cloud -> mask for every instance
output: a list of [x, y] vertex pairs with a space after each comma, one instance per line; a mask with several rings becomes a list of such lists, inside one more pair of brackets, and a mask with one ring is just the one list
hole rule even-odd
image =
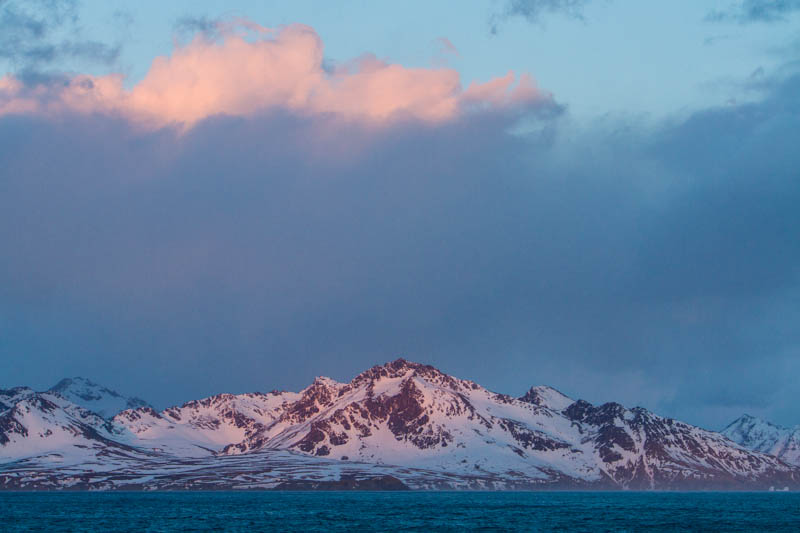
[[721, 34], [723, 35], [714, 35], [706, 37], [703, 42], [703, 46], [711, 46], [721, 41], [730, 40], [734, 38], [732, 35]]
[[440, 37], [435, 40], [439, 48], [439, 52], [443, 55], [451, 55], [458, 56], [459, 52], [457, 48], [450, 40], [445, 37]]
[[439, 37], [433, 41], [435, 48], [433, 57], [431, 59], [432, 66], [436, 68], [446, 68], [450, 65], [451, 61], [458, 58], [460, 54], [457, 48], [450, 40], [445, 37]]
[[187, 36], [192, 37], [198, 34], [202, 34], [207, 38], [219, 38], [219, 33], [223, 20], [218, 18], [213, 18], [206, 16], [191, 16], [187, 15], [179, 18], [174, 25], [174, 31], [181, 36]]
[[116, 114], [148, 127], [159, 127], [174, 123], [189, 126], [214, 115], [242, 116], [270, 109], [282, 109], [305, 114], [332, 114], [358, 120], [383, 121], [400, 117], [432, 122], [451, 120], [470, 108], [492, 106], [499, 108], [554, 106], [551, 95], [538, 89], [530, 76], [524, 75], [517, 80], [513, 73], [483, 84], [473, 83], [463, 91], [458, 73], [451, 69], [408, 68], [381, 60], [368, 54], [329, 70], [323, 67], [323, 45], [318, 35], [309, 26], [293, 25], [277, 29], [264, 28], [248, 21], [238, 20], [231, 24], [214, 26], [222, 35], [218, 40], [200, 34], [187, 45], [178, 47], [170, 57], [159, 57], [154, 60], [146, 76], [130, 90], [124, 89], [121, 75], [92, 76], [79, 75], [54, 83], [27, 84], [9, 76], [0, 81], [0, 113], [34, 112], [51, 115], [70, 112]]
[[111, 45], [82, 37], [79, 29], [76, 2], [72, 0], [33, 0], [25, 2], [14, 0], [1, 0], [0, 5], [0, 60], [10, 64], [13, 70], [24, 74], [57, 64], [66, 60], [77, 60], [104, 65], [112, 65], [117, 59], [120, 52], [120, 45]]
[[728, 9], [711, 11], [706, 17], [708, 21], [719, 22], [732, 21], [744, 24], [759, 22], [766, 23], [785, 21], [790, 14], [800, 11], [800, 0], [743, 0], [732, 4]]
[[492, 16], [490, 21], [492, 34], [497, 32], [499, 23], [510, 18], [517, 17], [521, 17], [532, 23], [540, 23], [544, 15], [549, 14], [560, 14], [571, 18], [583, 20], [583, 10], [590, 0], [506, 0], [504, 6], [500, 12]]

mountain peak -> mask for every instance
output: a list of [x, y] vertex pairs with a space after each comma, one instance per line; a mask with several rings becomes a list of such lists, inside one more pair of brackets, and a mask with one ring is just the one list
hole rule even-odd
[[790, 464], [800, 465], [800, 425], [793, 428], [787, 428], [748, 414], [744, 414], [726, 427], [721, 433], [730, 440], [748, 449], [773, 455]]
[[0, 396], [9, 396], [23, 394], [27, 393], [31, 393], [35, 392], [29, 387], [25, 386], [16, 386], [9, 389], [0, 389]]
[[79, 377], [65, 378], [61, 380], [55, 385], [49, 389], [49, 392], [59, 393], [66, 392], [71, 392], [83, 394], [89, 397], [96, 395], [103, 394], [114, 397], [122, 397], [119, 393], [98, 384], [89, 379], [77, 376]]
[[755, 416], [745, 413], [725, 427], [722, 432], [724, 434], [730, 433], [736, 431], [742, 431], [746, 428], [749, 432], [755, 429], [762, 432], [768, 428], [778, 431], [784, 431], [789, 429]]
[[331, 387], [341, 386], [341, 383], [329, 377], [325, 376], [318, 376], [314, 378], [313, 384], [318, 385], [323, 385]]
[[759, 417], [754, 416], [747, 413], [743, 413], [740, 417], [730, 424], [731, 425], [742, 422], [763, 421], [765, 421]]
[[128, 409], [147, 406], [145, 401], [135, 397], [126, 397], [115, 391], [86, 378], [79, 377], [63, 379], [46, 392], [56, 394], [77, 405], [96, 413], [104, 418], [110, 418], [122, 411]]
[[547, 386], [532, 386], [526, 394], [519, 398], [519, 400], [528, 403], [558, 411], [564, 410], [570, 405], [574, 403], [574, 400], [554, 388]]
[[414, 362], [401, 357], [399, 357], [394, 360], [386, 363], [382, 366], [386, 366], [394, 368], [408, 368], [413, 367], [424, 366], [420, 363]]
[[382, 369], [391, 374], [397, 375], [402, 374], [410, 370], [416, 370], [425, 368], [439, 372], [438, 370], [431, 366], [407, 360], [401, 357], [385, 363], [381, 365], [377, 365], [368, 370], [367, 372], [377, 369]]
[[397, 358], [397, 359], [387, 362], [381, 365], [377, 365], [362, 373], [362, 375], [376, 370], [380, 372], [382, 370], [393, 376], [399, 376], [411, 371], [421, 371], [424, 373], [428, 373], [443, 374], [440, 370], [430, 365], [407, 360], [403, 358]]

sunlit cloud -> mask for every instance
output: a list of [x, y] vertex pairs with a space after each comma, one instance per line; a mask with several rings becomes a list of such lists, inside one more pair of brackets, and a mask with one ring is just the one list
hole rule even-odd
[[217, 27], [218, 38], [211, 37], [203, 31], [186, 45], [178, 45], [171, 56], [156, 57], [144, 78], [129, 90], [124, 87], [124, 76], [116, 74], [100, 76], [78, 74], [60, 80], [27, 84], [10, 75], [0, 79], [0, 114], [33, 113], [52, 115], [63, 113], [102, 113], [122, 116], [145, 127], [162, 127], [171, 123], [189, 127], [206, 118], [216, 115], [243, 116], [270, 109], [281, 109], [302, 115], [333, 115], [360, 121], [385, 122], [394, 119], [409, 119], [435, 123], [452, 120], [474, 108], [522, 108], [553, 103], [552, 96], [538, 88], [530, 74], [517, 75], [513, 72], [484, 83], [473, 82], [464, 90], [457, 70], [447, 68], [410, 68], [382, 60], [367, 54], [332, 69], [323, 68], [324, 50], [320, 36], [310, 27], [297, 24], [275, 29], [265, 28], [249, 21], [238, 21]]

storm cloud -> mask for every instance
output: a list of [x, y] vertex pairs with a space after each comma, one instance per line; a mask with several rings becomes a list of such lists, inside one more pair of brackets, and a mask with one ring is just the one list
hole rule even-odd
[[589, 126], [575, 126], [555, 97], [525, 107], [487, 106], [433, 122], [409, 115], [378, 124], [335, 113], [308, 113], [280, 105], [241, 114], [209, 114], [186, 126], [142, 127], [122, 113], [66, 108], [56, 114], [15, 112], [0, 117], [0, 371], [6, 386], [24, 383], [44, 387], [66, 375], [83, 375], [163, 405], [218, 392], [302, 388], [318, 373], [345, 381], [364, 368], [402, 355], [507, 393], [520, 394], [532, 384], [548, 384], [588, 401], [619, 401], [715, 428], [746, 410], [786, 423], [796, 422], [798, 354], [800, 186], [800, 74], [765, 81], [759, 102], [703, 110], [656, 124], [611, 118]]

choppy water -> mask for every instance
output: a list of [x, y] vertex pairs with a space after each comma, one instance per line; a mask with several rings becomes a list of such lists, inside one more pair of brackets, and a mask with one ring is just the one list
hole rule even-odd
[[800, 493], [453, 493], [368, 493], [364, 492], [242, 493], [0, 493], [0, 531], [266, 531], [347, 531], [370, 530], [403, 531], [425, 530], [538, 531], [800, 531]]

